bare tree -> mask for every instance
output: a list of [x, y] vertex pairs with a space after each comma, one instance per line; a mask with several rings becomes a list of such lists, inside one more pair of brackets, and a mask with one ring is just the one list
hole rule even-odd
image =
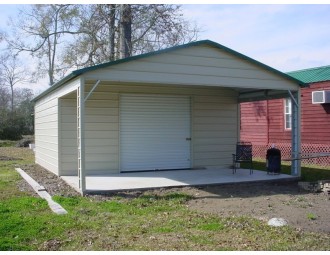
[[7, 120], [9, 119], [10, 115], [9, 109], [10, 105], [10, 94], [8, 88], [0, 84], [0, 139], [3, 139], [2, 135], [4, 127], [7, 126]]
[[196, 24], [192, 24], [183, 18], [181, 6], [177, 5], [166, 5], [162, 4], [152, 5], [120, 5], [96, 5], [78, 6], [82, 15], [80, 24], [85, 28], [80, 29], [81, 33], [75, 37], [67, 48], [65, 55], [65, 62], [68, 64], [77, 68], [93, 65], [134, 55], [158, 50], [172, 46], [193, 41], [197, 39], [199, 29]]
[[65, 34], [74, 34], [78, 32], [73, 29], [75, 23], [74, 19], [77, 15], [77, 11], [75, 7], [71, 5], [31, 5], [31, 9], [20, 10], [19, 19], [11, 19], [11, 26], [14, 30], [14, 38], [7, 41], [11, 49], [20, 52], [25, 51], [31, 53], [32, 57], [38, 58], [38, 68], [36, 74], [42, 75], [46, 70], [48, 74], [50, 86], [56, 81], [58, 74], [61, 78], [67, 70], [63, 63], [59, 61], [60, 45], [64, 40]]
[[0, 139], [7, 139], [14, 140], [21, 139], [23, 134], [33, 134], [34, 125], [33, 124], [33, 115], [32, 117], [33, 109], [33, 104], [31, 101], [34, 95], [32, 89], [22, 88], [15, 88], [14, 93], [15, 103], [14, 107], [15, 109], [15, 113], [14, 115], [10, 109], [11, 94], [9, 88], [2, 85], [0, 85]]
[[9, 109], [10, 105], [10, 96], [11, 96], [8, 90], [4, 85], [0, 84], [0, 115], [2, 120], [3, 118], [3, 113], [4, 113]]
[[22, 134], [33, 134], [34, 128], [34, 120], [33, 116], [34, 108], [34, 103], [30, 101], [33, 99], [34, 95], [33, 91], [31, 89], [27, 88], [21, 88], [15, 90], [16, 108], [16, 120], [19, 124], [19, 129]]
[[177, 45], [197, 40], [199, 31], [199, 29], [197, 25], [188, 21], [189, 20], [184, 19], [180, 5], [153, 4], [155, 5], [132, 5], [134, 15], [133, 18], [132, 38], [133, 50], [132, 54], [134, 55], [158, 50]]
[[14, 112], [14, 86], [20, 83], [23, 83], [29, 81], [28, 77], [27, 70], [22, 66], [17, 58], [17, 57], [18, 56], [14, 55], [7, 54], [0, 57], [0, 66], [2, 78], [2, 84], [10, 89], [10, 93], [11, 97], [10, 102], [10, 108], [12, 116], [13, 116]]
[[65, 52], [63, 55], [63, 60], [68, 66], [77, 68], [82, 67], [89, 66], [105, 62], [114, 60], [117, 58], [116, 45], [118, 31], [117, 30], [117, 26], [119, 14], [119, 6], [113, 4], [109, 5], [76, 5], [80, 12], [78, 25], [80, 33], [74, 35], [74, 37], [65, 47]]
[[70, 70], [102, 63], [134, 55], [148, 52], [192, 41], [197, 39], [198, 28], [183, 18], [180, 5], [155, 4], [151, 5], [124, 4], [72, 5], [64, 5], [52, 4], [50, 5], [32, 5], [27, 9], [21, 11], [18, 19], [12, 19], [12, 26], [15, 36], [7, 40], [10, 47], [18, 53], [23, 52], [29, 52], [38, 62], [36, 76], [39, 77], [48, 73], [49, 83], [51, 85], [66, 74]]

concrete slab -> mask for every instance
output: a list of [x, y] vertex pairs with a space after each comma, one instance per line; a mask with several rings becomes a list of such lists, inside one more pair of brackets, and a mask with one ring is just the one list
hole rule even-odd
[[31, 186], [39, 196], [47, 201], [50, 208], [54, 213], [59, 214], [67, 214], [67, 211], [59, 204], [52, 200], [52, 198], [50, 195], [43, 186], [40, 185], [31, 177], [23, 170], [20, 168], [15, 168], [15, 169]]
[[[236, 174], [232, 174], [232, 169], [204, 169], [200, 170], [188, 170], [166, 171], [138, 172], [114, 174], [103, 176], [86, 176], [86, 193], [98, 193], [118, 191], [146, 189], [166, 187], [194, 186], [235, 183], [262, 181], [289, 180], [297, 179], [296, 177], [284, 174], [276, 175], [268, 175], [267, 172], [254, 170], [254, 172], [251, 176], [248, 169], [237, 169]], [[79, 192], [79, 181], [78, 176], [62, 176], [62, 179]]]

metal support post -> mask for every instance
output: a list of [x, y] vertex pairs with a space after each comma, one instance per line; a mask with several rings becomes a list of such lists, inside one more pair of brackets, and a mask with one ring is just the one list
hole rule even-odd
[[82, 194], [84, 194], [86, 190], [86, 184], [85, 163], [85, 102], [84, 97], [85, 83], [84, 78], [80, 78], [80, 85], [77, 90], [77, 135], [78, 157], [78, 168], [79, 184], [79, 188]]
[[[300, 91], [293, 92], [293, 94], [290, 90], [290, 95], [294, 103], [292, 105], [292, 114], [291, 118], [292, 122], [292, 128], [291, 133], [292, 139], [292, 150], [291, 157], [292, 159], [299, 158], [301, 155], [301, 149], [300, 128]], [[291, 169], [291, 174], [295, 176], [301, 176], [301, 161], [299, 160], [292, 160]]]

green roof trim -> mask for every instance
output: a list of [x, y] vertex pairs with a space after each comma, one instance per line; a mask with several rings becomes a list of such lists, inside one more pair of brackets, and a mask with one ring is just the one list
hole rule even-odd
[[166, 53], [180, 49], [187, 48], [193, 46], [208, 45], [217, 48], [249, 62], [263, 68], [284, 78], [292, 81], [302, 86], [308, 86], [303, 81], [273, 68], [258, 61], [240, 53], [213, 41], [209, 40], [200, 40], [202, 41], [197, 41], [164, 49], [148, 53], [137, 55], [122, 59], [93, 66], [84, 68], [78, 70], [72, 71], [72, 73], [68, 75], [56, 83], [39, 95], [35, 97], [32, 101], [36, 101], [63, 85], [65, 83], [85, 73], [108, 67], [119, 64], [128, 62], [161, 54]]
[[288, 72], [286, 73], [296, 79], [298, 79], [304, 82], [305, 83], [312, 83], [326, 81], [330, 80], [330, 65], [326, 66], [324, 66], [306, 69]]

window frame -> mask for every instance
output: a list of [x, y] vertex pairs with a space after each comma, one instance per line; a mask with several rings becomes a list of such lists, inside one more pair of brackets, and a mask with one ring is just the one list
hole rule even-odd
[[292, 128], [292, 102], [291, 98], [285, 98], [284, 101], [284, 129], [287, 130], [291, 130]]

